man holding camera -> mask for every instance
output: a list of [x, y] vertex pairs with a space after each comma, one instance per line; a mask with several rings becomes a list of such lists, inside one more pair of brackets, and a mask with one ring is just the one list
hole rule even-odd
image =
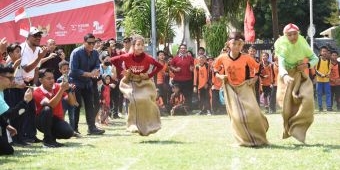
[[45, 56], [41, 61], [41, 64], [40, 69], [45, 68], [49, 68], [54, 70], [54, 76], [55, 80], [61, 76], [61, 73], [60, 73], [58, 64], [62, 61], [65, 60], [65, 54], [62, 48], [57, 48], [55, 40], [52, 39], [48, 39], [46, 43], [46, 47], [48, 51], [48, 52]]
[[52, 69], [46, 68], [48, 69], [39, 69], [39, 80], [41, 85], [34, 90], [33, 95], [36, 107], [36, 125], [38, 130], [44, 134], [43, 145], [46, 147], [60, 147], [64, 145], [57, 142], [56, 139], [68, 139], [74, 135], [74, 132], [71, 126], [64, 120], [64, 116], [62, 104], [62, 99], [64, 98], [68, 100], [70, 104], [73, 104], [71, 99], [68, 95], [68, 93], [71, 93], [69, 84], [67, 80], [63, 80], [62, 84], [55, 83]]

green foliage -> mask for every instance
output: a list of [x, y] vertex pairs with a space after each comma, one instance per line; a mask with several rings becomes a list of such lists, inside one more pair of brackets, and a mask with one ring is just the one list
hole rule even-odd
[[340, 27], [339, 26], [335, 28], [334, 31], [334, 38], [338, 46], [340, 46]]
[[206, 22], [206, 18], [205, 13], [203, 9], [194, 8], [190, 14], [189, 15], [189, 26], [190, 34], [191, 38], [195, 39], [197, 44], [197, 50], [200, 46], [200, 39], [204, 38], [203, 37], [203, 26], [204, 26]]
[[[294, 23], [299, 26], [302, 34], [305, 35], [307, 34], [307, 29], [309, 25], [309, 0], [278, 0], [277, 3], [278, 10], [279, 28], [279, 32], [281, 35], [284, 26], [289, 23]], [[319, 33], [330, 27], [339, 23], [338, 12], [338, 7], [335, 0], [313, 0], [313, 22], [316, 27], [316, 32], [315, 36], [319, 36]], [[256, 20], [255, 27], [256, 32], [256, 36], [262, 38], [272, 38], [272, 14], [271, 5], [268, 0], [258, 0], [253, 4], [254, 8], [254, 12]]]
[[204, 28], [203, 35], [206, 43], [207, 51], [212, 57], [217, 57], [220, 53], [221, 49], [223, 48], [225, 43], [227, 39], [228, 34], [226, 25], [224, 20], [223, 20], [212, 23], [213, 24], [209, 25], [204, 26]]

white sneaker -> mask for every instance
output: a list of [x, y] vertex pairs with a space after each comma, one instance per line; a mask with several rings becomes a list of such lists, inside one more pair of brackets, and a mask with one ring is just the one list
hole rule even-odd
[[207, 115], [210, 116], [212, 115], [210, 111], [211, 110], [207, 110]]

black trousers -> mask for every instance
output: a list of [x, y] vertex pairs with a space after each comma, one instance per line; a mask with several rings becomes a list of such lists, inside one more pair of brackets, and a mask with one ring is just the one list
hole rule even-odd
[[79, 106], [75, 108], [75, 131], [79, 132], [78, 130], [78, 126], [80, 113], [80, 109], [82, 106], [82, 100], [83, 98], [85, 109], [85, 111], [86, 121], [89, 129], [91, 129], [95, 128], [95, 119], [96, 115], [94, 107], [94, 99], [92, 86], [88, 88], [76, 88], [75, 93], [77, 101], [79, 104]]
[[193, 87], [193, 82], [192, 80], [184, 81], [176, 81], [174, 80], [173, 84], [178, 84], [182, 93], [183, 93], [185, 100], [185, 105], [189, 107], [188, 108], [190, 111], [192, 108], [192, 103]]
[[47, 142], [52, 141], [56, 139], [68, 139], [73, 136], [74, 131], [73, 130], [71, 126], [65, 121], [58, 118], [54, 116], [53, 115], [51, 107], [47, 106], [45, 106], [41, 112], [41, 113], [36, 116], [36, 123], [37, 129], [43, 133], [44, 135], [44, 141]]
[[8, 142], [6, 131], [6, 129], [5, 129], [6, 127], [1, 127], [0, 142], [0, 155], [10, 155], [14, 153], [14, 149], [13, 148]]
[[215, 89], [213, 89], [212, 92], [212, 109], [214, 112], [218, 110], [221, 110], [219, 111], [224, 110], [221, 108], [225, 107], [220, 103], [219, 94], [219, 90]]
[[276, 112], [276, 100], [277, 86], [273, 86], [271, 91], [270, 102], [269, 107], [271, 111]]
[[332, 107], [333, 105], [334, 100], [337, 105], [337, 110], [340, 110], [340, 85], [336, 86], [331, 86], [331, 99], [332, 99], [331, 101]]
[[200, 109], [203, 111], [211, 110], [210, 103], [209, 88], [205, 89], [204, 87], [200, 89], [199, 90], [199, 95], [200, 105]]

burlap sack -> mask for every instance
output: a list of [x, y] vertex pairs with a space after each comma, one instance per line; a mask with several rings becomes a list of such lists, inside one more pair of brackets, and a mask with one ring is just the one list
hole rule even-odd
[[260, 109], [257, 103], [255, 95], [254, 87], [249, 85], [247, 81], [242, 84], [237, 86], [233, 86], [227, 83], [223, 84], [224, 95], [227, 111], [230, 118], [233, 134], [237, 141], [240, 146], [258, 146], [267, 145], [268, 143], [266, 136], [266, 133], [269, 127], [266, 117], [262, 114]]
[[283, 82], [283, 78], [278, 77], [277, 98], [278, 103], [282, 108], [283, 123], [284, 127], [283, 135], [283, 139], [293, 136], [295, 138], [299, 141], [303, 143], [305, 142], [306, 134], [307, 131], [314, 119], [314, 101], [313, 86], [312, 82], [308, 76], [303, 72], [293, 69], [288, 71], [289, 75], [294, 78], [294, 82], [286, 86]]
[[128, 108], [127, 130], [131, 132], [137, 132], [143, 136], [148, 136], [149, 134], [157, 132], [161, 128], [160, 113], [158, 106], [156, 104], [156, 88], [154, 83], [151, 79], [146, 80], [142, 80], [136, 75], [131, 75], [127, 77], [124, 77], [120, 83], [119, 87], [124, 96], [130, 101]]

